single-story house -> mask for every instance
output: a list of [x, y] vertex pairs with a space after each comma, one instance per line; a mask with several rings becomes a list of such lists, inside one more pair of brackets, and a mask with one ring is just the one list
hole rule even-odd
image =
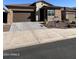
[[[9, 13], [8, 11], [7, 15], [6, 19], [5, 19], [7, 23], [20, 22], [33, 21], [57, 21], [57, 20], [61, 21], [67, 19], [71, 20], [69, 21], [77, 20], [75, 19], [76, 15], [75, 17], [76, 13], [76, 10], [75, 9], [71, 10], [66, 10], [66, 8], [58, 6], [53, 5], [45, 1], [39, 1], [35, 2], [31, 4], [20, 4], [6, 5], [6, 8], [7, 6]], [[5, 14], [4, 16], [6, 16]]]

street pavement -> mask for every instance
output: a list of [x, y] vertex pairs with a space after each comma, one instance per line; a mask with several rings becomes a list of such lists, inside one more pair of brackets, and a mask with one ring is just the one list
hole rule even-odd
[[27, 47], [23, 47], [15, 49], [11, 49], [7, 50], [4, 51], [4, 57], [2, 58], [7, 59], [76, 59], [76, 38], [72, 38], [72, 39], [61, 40], [59, 41], [48, 43], [35, 45]]

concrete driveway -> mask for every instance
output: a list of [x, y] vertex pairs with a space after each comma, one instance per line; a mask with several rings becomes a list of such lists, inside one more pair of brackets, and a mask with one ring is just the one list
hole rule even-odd
[[23, 23], [14, 23], [12, 24], [10, 29], [9, 32], [4, 32], [3, 35], [4, 36], [3, 39], [4, 37], [3, 44], [3, 48], [4, 50], [13, 49], [24, 47], [26, 47], [34, 45], [47, 43], [52, 42], [63, 40], [70, 39], [71, 38], [75, 38], [76, 36], [76, 29], [74, 28], [68, 29], [64, 29], [52, 28], [50, 29], [45, 27], [38, 23], [25, 22]]

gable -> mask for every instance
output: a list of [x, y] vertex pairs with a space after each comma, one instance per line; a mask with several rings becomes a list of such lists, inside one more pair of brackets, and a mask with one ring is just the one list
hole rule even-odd
[[53, 5], [47, 2], [43, 1], [39, 1], [37, 2], [32, 3], [34, 4], [30, 4], [33, 6], [38, 5], [49, 6], [53, 6]]
[[36, 6], [38, 10], [44, 6], [49, 6], [47, 4], [40, 2], [35, 4], [37, 5]]
[[48, 4], [41, 2], [37, 3], [36, 4], [37, 7], [49, 6]]
[[52, 6], [54, 6], [44, 1], [38, 1], [40, 2], [36, 2], [36, 4], [37, 10], [36, 8], [37, 11], [41, 8], [45, 6], [49, 6], [47, 7]]

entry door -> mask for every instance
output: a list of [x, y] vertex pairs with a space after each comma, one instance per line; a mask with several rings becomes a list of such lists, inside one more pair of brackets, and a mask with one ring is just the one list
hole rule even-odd
[[40, 11], [40, 17], [39, 21], [44, 21], [44, 9], [41, 8]]

